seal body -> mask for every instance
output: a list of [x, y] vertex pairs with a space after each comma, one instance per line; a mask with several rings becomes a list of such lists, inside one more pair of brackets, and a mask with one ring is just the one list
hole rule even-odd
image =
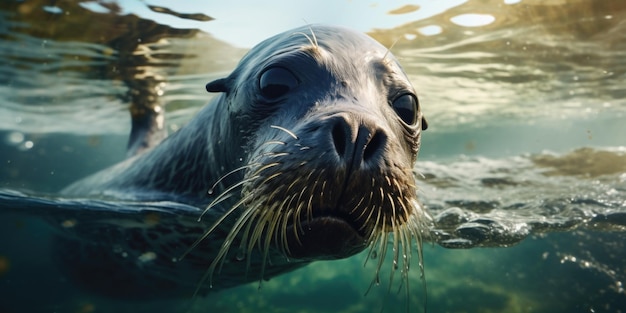
[[[252, 49], [229, 76], [206, 84], [207, 91], [220, 93], [185, 126], [158, 144], [119, 164], [72, 184], [63, 191], [64, 196], [130, 203], [138, 210], [134, 216], [98, 219], [98, 223], [81, 223], [81, 217], [58, 241], [69, 275], [93, 289], [111, 295], [130, 297], [177, 296], [203, 293], [273, 276], [295, 269], [315, 260], [345, 258], [370, 247], [372, 252], [386, 253], [388, 238], [393, 238], [394, 257], [405, 275], [408, 270], [411, 241], [421, 245], [421, 232], [428, 218], [417, 202], [413, 168], [419, 148], [421, 131], [426, 128], [415, 91], [398, 63], [387, 49], [366, 35], [339, 27], [315, 25], [291, 30], [268, 39]], [[150, 209], [156, 202], [160, 210]]]

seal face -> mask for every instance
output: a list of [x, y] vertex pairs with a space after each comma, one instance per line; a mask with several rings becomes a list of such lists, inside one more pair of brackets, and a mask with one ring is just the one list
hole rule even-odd
[[241, 199], [232, 208], [242, 212], [226, 241], [230, 242], [242, 233], [241, 247], [249, 253], [258, 245], [264, 250], [277, 248], [290, 258], [310, 260], [345, 258], [361, 251], [370, 244], [386, 242], [388, 232], [405, 245], [419, 238], [426, 217], [418, 204], [412, 169], [419, 149], [421, 130], [426, 128], [414, 89], [396, 61], [386, 49], [367, 36], [344, 29], [318, 26], [293, 30], [272, 38], [252, 50], [229, 77], [209, 83], [206, 89], [211, 92], [225, 92], [232, 134], [241, 134], [245, 139], [244, 150], [247, 160], [243, 177], [233, 185], [241, 184], [241, 190], [224, 192], [220, 197], [234, 196]]
[[[292, 30], [272, 37], [253, 48], [228, 77], [206, 84], [207, 91], [221, 93], [187, 125], [155, 147], [117, 166], [69, 187], [65, 194], [76, 195], [88, 194], [144, 201], [167, 200], [205, 208], [199, 219], [204, 227], [199, 231], [186, 228], [184, 234], [162, 236], [158, 233], [145, 235], [153, 240], [176, 241], [167, 247], [189, 247], [175, 263], [161, 265], [158, 273], [170, 273], [166, 280], [179, 281], [187, 277], [175, 271], [188, 261], [186, 272], [209, 282], [209, 287], [226, 287], [250, 281], [244, 273], [260, 271], [261, 278], [279, 274], [315, 260], [345, 258], [370, 247], [369, 258], [379, 253], [378, 270], [382, 264], [388, 245], [388, 239], [392, 238], [394, 270], [399, 266], [406, 280], [413, 242], [421, 249], [421, 235], [427, 221], [427, 215], [417, 200], [413, 168], [420, 146], [420, 133], [426, 126], [415, 91], [398, 63], [387, 49], [366, 35], [342, 28], [316, 25]], [[212, 277], [217, 268], [221, 268], [224, 284]]]

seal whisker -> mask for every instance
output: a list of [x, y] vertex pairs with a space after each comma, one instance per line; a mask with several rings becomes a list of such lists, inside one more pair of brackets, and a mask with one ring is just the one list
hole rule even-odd
[[[363, 225], [357, 230], [361, 231], [365, 229], [369, 223], [370, 220], [373, 215], [374, 211], [373, 209], [371, 210], [364, 210], [366, 209], [362, 210], [360, 215], [357, 218], [357, 220], [361, 219], [364, 215], [364, 212], [369, 211], [369, 213], [366, 219], [363, 223]], [[380, 210], [378, 210], [378, 218], [380, 215]], [[374, 230], [376, 230], [377, 225], [375, 225]]]
[[391, 268], [389, 281], [388, 288], [388, 293], [390, 293], [394, 277], [394, 275], [398, 268], [399, 250], [399, 231], [397, 227], [395, 219], [392, 219], [391, 222], [393, 231], [392, 233], [393, 241], [392, 250], [393, 255], [392, 262], [392, 268]]
[[[200, 222], [205, 214], [213, 207], [218, 204], [229, 198], [231, 196], [231, 192], [235, 189], [249, 182], [256, 180], [259, 176], [253, 176], [253, 177], [243, 180], [233, 185], [228, 188], [213, 200], [202, 213], [198, 218], [197, 221]], [[233, 213], [229, 209], [228, 214]]]
[[294, 214], [293, 215], [293, 229], [295, 238], [298, 245], [302, 245], [302, 242], [299, 237], [299, 231], [303, 231], [302, 226], [301, 217], [300, 219], [302, 208], [305, 205], [303, 201], [302, 203], [300, 200], [304, 191], [304, 190], [300, 193], [298, 197], [298, 203], [299, 203]]
[[[372, 203], [372, 200], [374, 196], [374, 192], [372, 191], [370, 191], [369, 194], [369, 198], [367, 203], [370, 204]], [[357, 220], [362, 218], [365, 213], [365, 210], [364, 210], [357, 216]], [[351, 214], [353, 213], [352, 211]]]
[[311, 33], [312, 37], [314, 41], [314, 45], [317, 49], [319, 47], [316, 35], [311, 26], [309, 26], [309, 29]]
[[296, 198], [299, 199], [301, 198], [301, 193], [297, 193], [292, 195], [290, 201], [288, 205], [289, 209], [289, 214], [285, 217], [283, 221], [284, 225], [283, 234], [283, 243], [285, 246], [287, 254], [291, 256], [291, 252], [288, 245], [287, 234], [287, 230], [289, 223], [289, 217], [292, 217], [293, 221], [292, 226], [294, 230], [296, 230], [295, 238], [297, 243], [301, 245], [301, 242], [297, 233], [297, 225], [300, 221], [299, 214], [302, 204], [297, 199], [295, 208], [292, 207], [292, 203]]
[[359, 207], [363, 202], [365, 199], [365, 197], [363, 196], [361, 196], [359, 201], [349, 213], [350, 214], [354, 214], [354, 213]]
[[[253, 216], [249, 220], [245, 229], [243, 236], [243, 240], [240, 246], [246, 246], [246, 253], [248, 258], [246, 264], [247, 267], [249, 268], [251, 260], [251, 256], [255, 245], [255, 242], [252, 237], [255, 230], [259, 223], [253, 223], [254, 219], [259, 219], [259, 213], [258, 208], [263, 204], [259, 202], [249, 210], [254, 211]], [[250, 233], [251, 228], [253, 233]], [[254, 230], [253, 228], [254, 224]]]
[[231, 171], [226, 174], [221, 176], [212, 186], [209, 190], [208, 192], [209, 194], [213, 194], [213, 190], [215, 190], [215, 188], [222, 180], [231, 175], [242, 170], [244, 170], [250, 168], [254, 166], [258, 166], [260, 164], [256, 163], [252, 163], [254, 164], [248, 164], [235, 169]]
[[[241, 230], [249, 221], [255, 215], [253, 210], [247, 209], [249, 210], [245, 210], [232, 227], [221, 246], [216, 257], [211, 264], [213, 269], [215, 269], [215, 265], [219, 264], [218, 273], [220, 273], [226, 257], [234, 240]], [[242, 242], [246, 240], [242, 238]]]
[[375, 271], [373, 279], [364, 295], [367, 295], [375, 284], [376, 286], [380, 284], [380, 270], [384, 261], [386, 253], [387, 239], [388, 233], [383, 231], [376, 237], [377, 241], [373, 243], [373, 244], [378, 246], [377, 251], [380, 251], [377, 256], [378, 260]]
[[[274, 140], [270, 140], [265, 142], [258, 146], [261, 147], [268, 145], [286, 145], [287, 143], [282, 141]], [[262, 154], [258, 156], [263, 156]]]
[[388, 194], [387, 197], [389, 201], [390, 205], [392, 209], [391, 211], [392, 213], [392, 219], [391, 217], [392, 225], [392, 230], [396, 230], [395, 229], [393, 222], [396, 221], [397, 221], [397, 217], [396, 210], [395, 201], [390, 197], [392, 196]]
[[[274, 163], [270, 163], [265, 165], [262, 167], [255, 170], [255, 171], [252, 175], [255, 177], [261, 177], [262, 172], [273, 167], [278, 166], [282, 163], [274, 162]], [[263, 184], [267, 183], [269, 180], [270, 179], [265, 179], [263, 182]], [[280, 175], [280, 173], [281, 172], [273, 174], [274, 175]]]
[[[209, 287], [212, 288], [213, 284], [213, 275], [217, 266], [220, 265], [220, 267], [217, 272], [220, 273], [226, 256], [234, 239], [241, 229], [246, 223], [250, 218], [254, 216], [254, 210], [246, 210], [238, 219], [233, 226], [223, 242], [216, 256], [212, 261], [209, 266], [205, 275], [203, 276], [200, 284], [208, 279], [209, 283]], [[245, 198], [241, 200], [248, 200]]]
[[204, 232], [202, 236], [199, 238], [176, 260], [181, 261], [187, 255], [201, 242], [209, 236], [217, 227], [220, 224], [231, 214], [239, 207], [249, 199], [249, 197], [244, 197], [219, 218], [212, 225], [208, 230]]
[[283, 127], [275, 125], [270, 125], [271, 128], [277, 129], [282, 131], [286, 133], [296, 140], [298, 140], [299, 139], [297, 135], [291, 131]]
[[[221, 262], [226, 254], [235, 235], [239, 231], [240, 227], [237, 228], [233, 227], [222, 244], [217, 256], [213, 260], [199, 281], [193, 294], [192, 298], [196, 297], [201, 289], [205, 281], [209, 280], [209, 288], [213, 288], [213, 274], [217, 264]], [[223, 220], [227, 216], [231, 213], [247, 200], [249, 198], [243, 198], [236, 204], [204, 233], [200, 238], [196, 240], [192, 246], [180, 257], [176, 260], [180, 261], [196, 247], [201, 242], [208, 237]], [[243, 220], [247, 220], [251, 210], [246, 210], [238, 220], [237, 223]]]
[[[260, 289], [264, 277], [265, 269], [269, 260], [268, 256], [272, 239], [272, 235], [275, 224], [276, 219], [279, 218], [279, 210], [276, 210], [276, 205], [273, 205], [271, 209], [264, 210], [263, 214], [263, 218], [261, 230], [254, 232], [257, 234], [256, 241], [258, 242], [259, 248], [262, 252], [262, 262], [260, 270], [259, 284], [258, 288]], [[263, 228], [266, 229], [267, 234], [264, 242], [263, 243], [260, 241]]]
[[275, 241], [282, 253], [289, 256], [286, 236], [287, 230], [287, 222], [289, 218], [293, 213], [293, 209], [291, 208], [291, 204], [295, 197], [295, 195], [290, 195], [283, 200], [280, 207], [283, 212], [282, 215], [277, 213], [276, 224], [276, 230], [273, 235]]
[[[265, 152], [260, 154], [254, 158], [254, 159], [249, 162], [252, 163], [257, 163], [260, 165], [265, 163], [261, 163], [257, 160], [263, 159], [262, 158], [271, 156], [277, 153], [278, 152], [272, 151], [268, 151], [270, 152]], [[270, 164], [272, 164], [271, 162]], [[267, 165], [266, 163], [265, 165]], [[276, 163], [275, 165], [277, 165]]]
[[289, 223], [289, 219], [293, 214], [293, 209], [288, 209], [283, 215], [280, 221], [280, 228], [279, 226], [280, 234], [276, 236], [276, 240], [279, 245], [280, 250], [282, 251], [284, 255], [290, 255], [291, 253], [288, 244], [287, 230]]
[[323, 172], [320, 169], [319, 173], [320, 172], [316, 179], [314, 180], [313, 185], [311, 189], [311, 193], [309, 193], [309, 198], [307, 202], [307, 215], [306, 213], [307, 222], [311, 221], [313, 217], [313, 211], [312, 213], [313, 207], [312, 208], [313, 198], [316, 193], [316, 189], [318, 186], [322, 176]]
[[412, 252], [410, 248], [410, 239], [408, 236], [408, 230], [405, 226], [399, 230], [401, 230], [401, 234], [402, 260], [401, 279], [400, 284], [398, 288], [398, 294], [404, 285], [405, 289], [406, 313], [410, 312], [410, 301], [409, 303], [410, 295], [410, 289], [408, 271], [409, 270], [410, 258]]
[[383, 56], [382, 59], [384, 61], [386, 60], [387, 56], [391, 54], [391, 50], [396, 44], [399, 40], [400, 39], [395, 39], [394, 41], [388, 49], [387, 47], [387, 50]]
[[311, 45], [317, 49], [318, 48], [319, 48], [316, 36], [311, 27], [309, 27], [309, 29], [311, 32], [312, 37], [303, 32], [295, 32], [291, 35], [302, 35], [307, 38], [307, 39]]
[[377, 217], [372, 231], [369, 238], [368, 243], [370, 246], [370, 248], [365, 260], [364, 265], [365, 266], [366, 266], [369, 259], [373, 258], [373, 255], [375, 252], [376, 243], [380, 236], [381, 232], [377, 231], [378, 225], [380, 221], [381, 213], [382, 210], [380, 208], [376, 210], [377, 212]]

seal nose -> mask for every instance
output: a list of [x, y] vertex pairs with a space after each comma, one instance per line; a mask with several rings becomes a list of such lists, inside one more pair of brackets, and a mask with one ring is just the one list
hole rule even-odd
[[335, 151], [339, 157], [345, 162], [348, 167], [348, 171], [357, 170], [367, 165], [373, 165], [382, 159], [387, 140], [387, 136], [383, 130], [379, 128], [372, 122], [366, 120], [347, 117], [343, 117], [335, 119], [331, 132], [331, 139], [333, 143]]

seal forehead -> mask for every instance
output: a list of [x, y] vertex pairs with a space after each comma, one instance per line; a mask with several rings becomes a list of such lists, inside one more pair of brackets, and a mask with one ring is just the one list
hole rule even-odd
[[375, 40], [365, 34], [341, 27], [322, 25], [312, 25], [298, 28], [279, 34], [264, 41], [256, 46], [242, 59], [233, 75], [245, 78], [255, 76], [267, 66], [283, 58], [294, 56], [308, 56], [333, 73], [342, 76], [350, 76], [361, 77], [364, 70], [381, 72], [381, 70], [397, 72], [401, 72], [399, 64], [387, 49]]

